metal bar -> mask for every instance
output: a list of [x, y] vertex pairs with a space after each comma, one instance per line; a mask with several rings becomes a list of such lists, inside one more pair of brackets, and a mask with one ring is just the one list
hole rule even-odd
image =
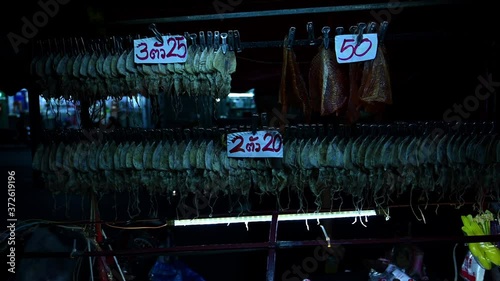
[[141, 19], [118, 21], [110, 24], [125, 25], [135, 25], [155, 23], [171, 23], [182, 22], [207, 21], [229, 19], [252, 18], [279, 16], [326, 13], [344, 12], [370, 10], [374, 10], [417, 7], [433, 6], [447, 4], [451, 4], [451, 1], [447, 0], [423, 0], [421, 1], [412, 1], [398, 2], [397, 6], [393, 2], [389, 1], [382, 3], [335, 6], [305, 8], [258, 11], [231, 13], [224, 13], [204, 15], [197, 15], [161, 18]]
[[[390, 34], [386, 35], [385, 41], [400, 41], [405, 40], [410, 41], [419, 41], [427, 39], [431, 39], [436, 40], [436, 39], [443, 40], [450, 38], [449, 34], [442, 32], [426, 32], [424, 33], [412, 33]], [[241, 49], [264, 48], [282, 48], [284, 43], [283, 40], [277, 40], [275, 41], [266, 41], [244, 42], [240, 42]], [[303, 47], [318, 46], [322, 44], [323, 40], [319, 39], [311, 41], [307, 39], [293, 40], [293, 47]], [[334, 44], [334, 38], [329, 39], [330, 44]]]
[[266, 281], [274, 281], [275, 272], [276, 266], [276, 250], [277, 240], [278, 218], [278, 213], [274, 212], [272, 216], [272, 220], [270, 228], [269, 237], [269, 248], [268, 252], [267, 269], [267, 274], [266, 272], [267, 277]]
[[[99, 251], [74, 253], [66, 252], [25, 252], [20, 255], [24, 258], [40, 258], [44, 257], [65, 258], [84, 256], [84, 257], [93, 256], [125, 256], [148, 255], [177, 255], [184, 253], [185, 255], [205, 253], [219, 253], [223, 251], [234, 252], [238, 252], [266, 250], [270, 248], [270, 242], [259, 242], [257, 243], [223, 244], [203, 245], [180, 246], [169, 248], [141, 249], [131, 250]], [[500, 235], [485, 235], [481, 236], [427, 237], [390, 238], [331, 240], [331, 244], [348, 245], [390, 244], [413, 243], [427, 243], [434, 242], [441, 243], [445, 242], [452, 243], [493, 242], [500, 242]], [[307, 240], [303, 241], [276, 241], [275, 249], [288, 249], [301, 247], [322, 246], [326, 243], [322, 240]]]

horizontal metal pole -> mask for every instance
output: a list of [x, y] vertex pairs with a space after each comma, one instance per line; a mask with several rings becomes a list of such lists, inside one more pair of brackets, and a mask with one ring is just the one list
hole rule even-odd
[[[450, 35], [444, 32], [423, 32], [419, 33], [411, 33], [391, 34], [387, 34], [384, 41], [410, 41], [433, 40], [445, 40], [451, 37]], [[278, 40], [276, 41], [268, 41], [246, 42], [241, 42], [240, 46], [242, 50], [248, 49], [261, 48], [282, 48], [284, 44], [283, 40]], [[318, 46], [322, 44], [323, 40], [319, 39], [311, 41], [304, 39], [294, 40], [292, 45], [295, 47], [303, 47]], [[330, 38], [330, 44], [334, 44], [334, 38]]]
[[[322, 240], [306, 240], [304, 241], [278, 241], [274, 244], [266, 242], [251, 243], [200, 245], [180, 246], [169, 248], [140, 249], [132, 250], [99, 251], [95, 252], [80, 252], [73, 255], [73, 257], [90, 256], [123, 256], [154, 255], [158, 256], [165, 255], [186, 255], [215, 254], [220, 254], [230, 252], [240, 252], [266, 250], [274, 248], [279, 249], [286, 249], [316, 246], [324, 246], [328, 243]], [[496, 242], [500, 241], [500, 235], [484, 235], [482, 236], [466, 236], [444, 237], [418, 237], [396, 238], [385, 238], [334, 240], [330, 241], [332, 245], [365, 245], [413, 243], [427, 243], [431, 242], [448, 243]], [[22, 258], [70, 258], [70, 253], [66, 252], [25, 252], [19, 255]]]
[[351, 5], [336, 6], [288, 9], [259, 11], [230, 13], [224, 13], [204, 15], [197, 15], [161, 18], [138, 19], [118, 21], [110, 24], [129, 25], [135, 25], [155, 23], [170, 23], [181, 22], [204, 21], [220, 20], [227, 19], [252, 18], [279, 16], [326, 13], [344, 12], [370, 10], [393, 9], [399, 9], [413, 7], [420, 7], [450, 4], [451, 0], [437, 0], [429, 1], [424, 0], [422, 1], [404, 1], [406, 2], [395, 1], [397, 2], [387, 1], [383, 3]]

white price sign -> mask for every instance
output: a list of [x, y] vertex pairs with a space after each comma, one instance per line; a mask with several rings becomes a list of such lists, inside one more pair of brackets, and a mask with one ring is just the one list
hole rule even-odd
[[163, 43], [159, 41], [154, 37], [134, 40], [134, 62], [138, 64], [156, 64], [160, 63], [164, 64], [169, 63], [184, 63], [187, 58], [187, 42], [185, 37], [180, 35], [174, 35], [170, 36], [162, 36], [163, 40]]
[[257, 131], [255, 135], [250, 132], [240, 132], [228, 134], [227, 139], [227, 151], [228, 157], [253, 158], [283, 158], [283, 140], [281, 134], [277, 131]]
[[378, 42], [378, 35], [375, 33], [369, 33], [367, 34], [363, 34], [363, 38], [358, 46], [357, 41], [357, 36], [359, 36], [355, 34], [343, 35], [339, 35], [335, 36], [335, 47], [337, 62], [340, 63], [350, 63], [371, 60], [375, 58], [377, 52]]

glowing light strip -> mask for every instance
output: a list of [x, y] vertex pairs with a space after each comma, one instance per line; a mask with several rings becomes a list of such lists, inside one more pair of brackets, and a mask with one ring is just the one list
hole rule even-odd
[[254, 97], [254, 93], [230, 93], [229, 92], [228, 97], [232, 98], [230, 97]]
[[[232, 217], [210, 218], [186, 219], [173, 221], [173, 226], [184, 226], [207, 225], [239, 223], [262, 222], [272, 222], [272, 215], [260, 215], [258, 216], [248, 216]], [[329, 212], [315, 213], [284, 214], [278, 215], [278, 221], [286, 221], [307, 220], [328, 219], [373, 216], [377, 215], [376, 210], [364, 210], [360, 211]]]

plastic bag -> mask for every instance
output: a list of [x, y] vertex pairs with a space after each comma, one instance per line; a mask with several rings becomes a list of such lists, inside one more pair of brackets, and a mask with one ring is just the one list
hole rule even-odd
[[150, 280], [153, 281], [205, 281], [201, 276], [192, 270], [186, 265], [180, 261], [176, 260], [171, 262], [164, 262], [159, 258], [153, 267], [150, 272]]
[[463, 263], [461, 269], [460, 276], [466, 281], [482, 281], [484, 280], [485, 272], [486, 271], [476, 260], [470, 251], [468, 251], [466, 255]]

